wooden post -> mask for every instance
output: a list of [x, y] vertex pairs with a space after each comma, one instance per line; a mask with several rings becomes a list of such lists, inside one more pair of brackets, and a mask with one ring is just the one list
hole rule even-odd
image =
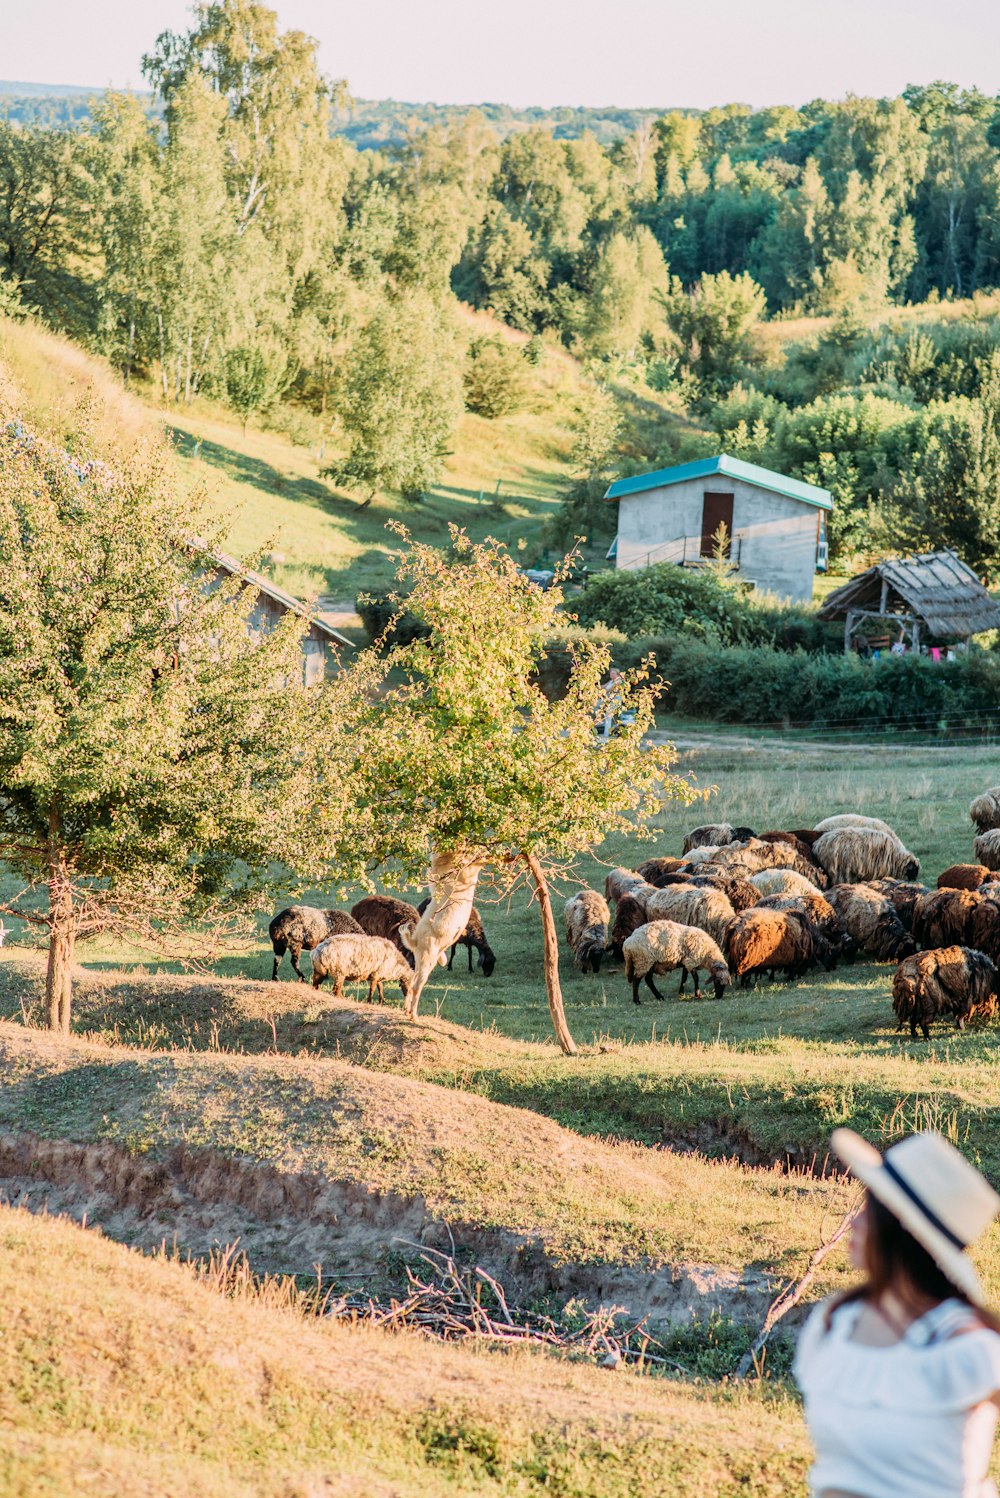
[[849, 609], [846, 614], [845, 623], [844, 646], [845, 653], [849, 654], [851, 650], [851, 638], [853, 625], [855, 617], [855, 611]]

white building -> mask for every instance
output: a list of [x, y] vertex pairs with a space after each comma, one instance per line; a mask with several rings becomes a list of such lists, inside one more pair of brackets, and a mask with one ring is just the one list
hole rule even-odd
[[829, 491], [723, 454], [716, 457], [619, 480], [610, 486], [605, 497], [618, 505], [617, 536], [612, 551], [618, 569], [639, 569], [665, 561], [694, 567], [713, 555], [719, 527], [724, 525], [730, 540], [730, 557], [742, 576], [759, 588], [796, 601], [811, 600], [814, 572], [827, 569], [826, 517], [834, 505]]

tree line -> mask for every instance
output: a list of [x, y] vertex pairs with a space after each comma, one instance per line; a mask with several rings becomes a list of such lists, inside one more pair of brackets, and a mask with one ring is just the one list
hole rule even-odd
[[[105, 94], [75, 128], [0, 122], [0, 308], [33, 307], [107, 356], [126, 378], [155, 378], [165, 400], [186, 402], [203, 392], [228, 403], [244, 420], [284, 395], [339, 418], [349, 450], [330, 472], [368, 497], [380, 486], [416, 496], [437, 477], [462, 405], [494, 417], [515, 406], [535, 344], [482, 340], [470, 350], [456, 332], [456, 298], [491, 312], [521, 334], [558, 340], [588, 361], [599, 382], [625, 377], [672, 394], [742, 453], [829, 485], [839, 501], [832, 543], [843, 553], [876, 543], [881, 529], [934, 538], [955, 472], [942, 438], [971, 432], [980, 458], [970, 489], [992, 493], [995, 410], [994, 340], [980, 328], [963, 342], [943, 324], [900, 337], [871, 329], [897, 304], [967, 296], [1000, 283], [1000, 110], [996, 98], [939, 81], [888, 99], [857, 98], [754, 110], [741, 105], [636, 117], [613, 141], [533, 126], [509, 133], [474, 110], [412, 129], [400, 145], [360, 152], [337, 129], [350, 105], [345, 85], [322, 76], [314, 42], [253, 0], [200, 4], [188, 33], [162, 33], [143, 62], [156, 109], [134, 94]], [[762, 320], [794, 313], [834, 315], [834, 332], [768, 371], [756, 333]], [[591, 414], [607, 436], [603, 451], [583, 466], [585, 507], [616, 459], [615, 426], [595, 399]], [[987, 524], [973, 523], [976, 562], [993, 563]], [[937, 453], [937, 478], [923, 476], [924, 451]], [[842, 408], [797, 412], [843, 394]], [[637, 461], [677, 460], [669, 445]], [[843, 451], [840, 430], [858, 433]]]

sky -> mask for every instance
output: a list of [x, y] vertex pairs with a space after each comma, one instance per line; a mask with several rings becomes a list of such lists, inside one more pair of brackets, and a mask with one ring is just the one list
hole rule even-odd
[[[993, 94], [1000, 91], [1000, 6], [993, 0], [723, 0], [359, 0], [273, 0], [283, 28], [300, 28], [320, 40], [320, 65], [329, 75], [346, 78], [354, 96], [419, 102], [656, 107], [704, 107], [728, 102], [801, 104], [814, 97], [841, 98], [847, 93], [894, 95], [907, 84], [943, 78]], [[188, 29], [190, 5], [179, 0], [4, 0], [0, 75], [9, 80], [95, 86], [142, 87], [141, 56], [163, 29]]]

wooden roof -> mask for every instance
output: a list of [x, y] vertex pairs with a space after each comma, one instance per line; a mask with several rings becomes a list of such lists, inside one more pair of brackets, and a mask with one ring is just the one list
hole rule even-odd
[[[819, 618], [829, 620], [844, 617], [851, 610], [908, 614], [920, 620], [932, 636], [939, 638], [961, 638], [986, 630], [1000, 627], [1000, 605], [989, 593], [969, 567], [950, 549], [909, 558], [885, 560], [854, 578], [828, 596], [819, 612]], [[886, 605], [882, 607], [883, 585], [886, 585]]]
[[354, 649], [352, 642], [301, 601], [259, 574], [247, 568], [236, 558], [220, 550], [212, 549], [208, 553], [221, 571], [244, 580], [283, 609], [292, 612], [305, 619], [318, 631], [337, 644]]

